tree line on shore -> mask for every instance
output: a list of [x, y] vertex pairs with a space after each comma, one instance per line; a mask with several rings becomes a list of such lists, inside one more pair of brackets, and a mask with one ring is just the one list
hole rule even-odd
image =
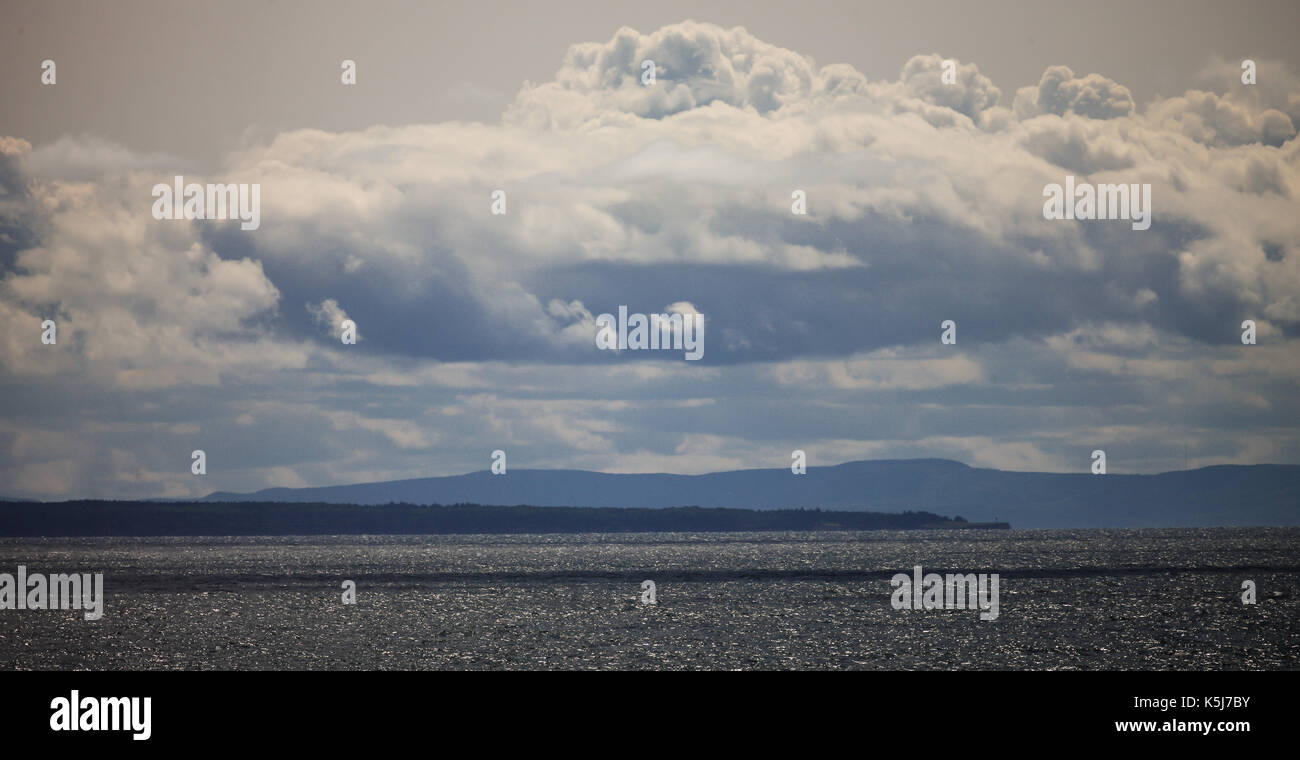
[[572, 507], [492, 506], [471, 504], [425, 505], [398, 503], [377, 506], [325, 503], [226, 502], [72, 501], [55, 503], [0, 502], [0, 536], [330, 535], [351, 534], [405, 535], [409, 534], [748, 531], [854, 530], [895, 530], [968, 527], [966, 520], [920, 511], [892, 513], [811, 509], [753, 510], [686, 506], [660, 509]]

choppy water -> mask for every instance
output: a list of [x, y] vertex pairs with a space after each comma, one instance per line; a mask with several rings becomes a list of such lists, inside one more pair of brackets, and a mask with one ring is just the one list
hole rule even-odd
[[[971, 531], [392, 537], [93, 539], [0, 539], [0, 572], [102, 572], [107, 599], [103, 619], [88, 623], [78, 611], [0, 610], [0, 669], [586, 669], [874, 669], [1296, 669], [1300, 664], [1300, 528], [1091, 531]], [[999, 619], [981, 622], [975, 610], [893, 610], [890, 576], [919, 564], [927, 571], [1000, 574]], [[358, 584], [357, 604], [342, 605], [340, 584], [347, 578]], [[658, 605], [640, 605], [640, 582], [656, 582]], [[1240, 599], [1243, 580], [1257, 583], [1259, 603], [1248, 607]]]

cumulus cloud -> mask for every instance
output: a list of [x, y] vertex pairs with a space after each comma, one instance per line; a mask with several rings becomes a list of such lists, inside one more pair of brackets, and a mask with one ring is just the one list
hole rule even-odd
[[1017, 91], [1014, 106], [1016, 112], [1023, 118], [1041, 114], [1063, 115], [1070, 113], [1094, 119], [1110, 119], [1130, 115], [1134, 110], [1134, 102], [1128, 89], [1118, 83], [1099, 74], [1093, 73], [1079, 77], [1068, 66], [1050, 66], [1042, 76], [1037, 86], [1024, 88]]
[[[621, 115], [657, 119], [717, 103], [766, 114], [791, 104], [854, 93], [862, 89], [866, 80], [848, 67], [817, 68], [809, 57], [761, 41], [742, 28], [724, 29], [708, 24], [684, 22], [644, 35], [628, 27], [621, 28], [608, 43], [584, 43], [571, 46], [552, 82], [525, 85], [506, 115], [506, 123], [536, 128], [626, 124]], [[656, 87], [647, 87], [642, 83], [645, 60], [654, 62]]]
[[163, 172], [184, 167], [185, 163], [176, 157], [159, 153], [141, 154], [91, 135], [74, 138], [67, 136], [33, 150], [23, 151], [22, 164], [26, 172], [44, 179], [69, 181], [90, 180], [137, 171], [150, 171]]
[[1199, 143], [1217, 147], [1257, 144], [1279, 147], [1296, 137], [1296, 129], [1288, 115], [1273, 108], [1261, 110], [1252, 109], [1248, 104], [1210, 92], [1190, 91], [1184, 95], [1159, 101], [1148, 108], [1147, 117], [1158, 127], [1181, 134]]
[[[327, 298], [316, 304], [308, 303], [306, 308], [326, 335], [337, 336], [342, 329], [342, 323], [350, 319], [346, 311], [342, 309], [335, 299]], [[358, 328], [355, 337], [359, 343], [362, 339], [362, 334]]]
[[954, 61], [955, 83], [944, 83], [942, 79], [944, 58], [936, 54], [914, 56], [903, 67], [899, 82], [903, 91], [928, 103], [950, 109], [973, 119], [978, 119], [981, 113], [998, 103], [1001, 91], [987, 77], [979, 73], [978, 65]]
[[57, 321], [60, 339], [57, 351], [18, 331], [6, 332], [0, 358], [4, 371], [15, 376], [69, 374], [123, 388], [146, 388], [183, 383], [217, 384], [220, 373], [241, 366], [293, 366], [301, 364], [302, 352], [293, 346], [276, 346], [280, 340], [255, 323], [275, 308], [279, 291], [266, 276], [261, 263], [249, 257], [222, 257], [201, 242], [198, 226], [156, 221], [139, 200], [150, 198], [150, 179], [146, 174], [130, 173], [93, 182], [39, 179], [28, 186], [37, 210], [25, 223], [34, 244], [14, 253], [13, 268], [0, 282], [0, 311], [7, 324], [39, 324], [46, 319]]
[[[0, 477], [26, 493], [192, 494], [286, 483], [319, 484], [482, 469], [492, 448], [509, 447], [512, 465], [698, 471], [710, 465], [769, 466], [801, 447], [841, 461], [858, 455], [945, 455], [993, 466], [1069, 469], [1081, 444], [1129, 422], [1147, 426], [1150, 466], [1165, 462], [1161, 440], [1230, 416], [1241, 428], [1298, 411], [1286, 375], [1300, 318], [1300, 222], [1293, 211], [1300, 154], [1289, 74], [1261, 61], [1275, 83], [1256, 91], [1206, 87], [1139, 107], [1119, 82], [1053, 65], [1009, 102], [973, 62], [956, 62], [957, 82], [943, 83], [941, 53], [911, 57], [892, 81], [872, 81], [845, 64], [822, 64], [734, 29], [687, 21], [646, 34], [624, 27], [608, 41], [573, 44], [551, 82], [525, 84], [499, 123], [378, 126], [355, 132], [289, 131], [231, 153], [221, 176], [199, 177], [174, 160], [75, 137], [39, 147], [0, 137], [0, 322], [0, 387], [14, 402], [0, 419]], [[593, 315], [628, 310], [708, 314], [705, 360], [684, 363], [679, 352], [598, 352]], [[1041, 189], [1070, 175], [1092, 183], [1151, 183], [1154, 225], [1144, 233], [1118, 222], [1044, 221]], [[184, 171], [188, 182], [259, 182], [262, 226], [152, 219], [150, 186]], [[1203, 457], [1300, 459], [1290, 426], [1247, 448], [1229, 432], [1207, 440]], [[188, 453], [205, 440], [215, 475], [201, 484], [188, 476]], [[1242, 357], [1238, 324], [1249, 317], [1267, 341]], [[365, 344], [340, 346], [336, 326], [347, 318], [366, 328]], [[958, 322], [958, 347], [938, 345], [941, 320]], [[58, 321], [59, 345], [40, 344], [39, 324]], [[508, 213], [490, 213], [493, 191], [507, 193]], [[806, 193], [807, 214], [791, 213], [793, 191]], [[655, 61], [655, 85], [642, 84], [644, 60]]]

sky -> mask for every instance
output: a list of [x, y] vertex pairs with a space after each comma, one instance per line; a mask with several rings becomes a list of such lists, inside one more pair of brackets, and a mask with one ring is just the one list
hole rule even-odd
[[[1216, 464], [1299, 463], [1300, 213], [1300, 90], [1296, 3], [929, 3], [924, 13], [898, 3], [224, 3], [8, 3], [0, 55], [0, 495], [31, 498], [147, 498], [445, 475], [487, 469], [499, 449], [511, 467], [690, 473], [789, 465], [797, 448], [813, 467], [860, 459], [937, 457], [1004, 470], [1088, 472], [1099, 448], [1111, 473], [1157, 472]], [[628, 312], [703, 314], [703, 357], [691, 362], [679, 351], [598, 349], [597, 317]], [[1125, 219], [1045, 219], [1044, 188], [1070, 177], [1081, 184], [1150, 185], [1152, 225], [1141, 231]], [[261, 225], [244, 230], [236, 219], [156, 219], [154, 185], [186, 182], [258, 185]], [[191, 473], [191, 451], [205, 451], [207, 474]], [[356, 322], [357, 343], [340, 342], [341, 321]], [[356, 84], [341, 82], [343, 60], [356, 61]], [[42, 342], [45, 319], [57, 323], [57, 344]], [[1255, 322], [1256, 344], [1242, 344], [1243, 320]], [[1242, 60], [1255, 62], [1256, 83], [1243, 84]], [[944, 321], [954, 321], [956, 343], [941, 342]], [[655, 61], [655, 82], [644, 82], [642, 61]], [[45, 59], [56, 63], [54, 83], [43, 83]]]

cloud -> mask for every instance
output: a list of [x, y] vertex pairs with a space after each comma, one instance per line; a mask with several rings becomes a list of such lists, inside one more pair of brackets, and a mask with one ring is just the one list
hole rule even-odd
[[25, 172], [49, 180], [76, 181], [94, 180], [137, 171], [149, 171], [164, 172], [183, 169], [186, 164], [179, 158], [160, 153], [140, 154], [92, 135], [76, 137], [64, 136], [49, 144], [22, 153], [22, 162]]
[[1094, 73], [1079, 77], [1067, 66], [1050, 66], [1044, 73], [1036, 87], [1021, 88], [1017, 91], [1013, 109], [1023, 118], [1041, 114], [1063, 115], [1070, 113], [1093, 119], [1111, 119], [1129, 115], [1134, 111], [1135, 105], [1129, 89], [1101, 75]]
[[[341, 308], [335, 299], [327, 298], [316, 304], [308, 303], [305, 308], [313, 317], [324, 333], [336, 338], [342, 329], [342, 324], [350, 319], [346, 311]], [[355, 335], [357, 343], [364, 338], [358, 328]]]
[[[1252, 456], [1299, 461], [1293, 424], [1294, 340], [1300, 321], [1300, 224], [1294, 210], [1300, 161], [1295, 76], [1264, 60], [1258, 90], [1218, 79], [1227, 61], [1197, 89], [1139, 107], [1121, 83], [1054, 65], [1009, 102], [973, 62], [957, 62], [957, 83], [943, 84], [941, 53], [912, 56], [893, 80], [873, 81], [845, 64], [822, 64], [736, 29], [686, 21], [645, 34], [623, 27], [610, 40], [571, 45], [552, 81], [525, 84], [499, 123], [378, 126], [352, 132], [294, 129], [232, 152], [219, 175], [184, 172], [188, 182], [259, 182], [262, 228], [217, 221], [153, 220], [150, 187], [183, 170], [175, 158], [137, 154], [93, 138], [64, 138], [41, 148], [0, 137], [0, 324], [0, 390], [11, 400], [0, 420], [0, 477], [26, 493], [192, 494], [286, 483], [320, 484], [482, 469], [492, 448], [507, 448], [512, 466], [576, 466], [605, 470], [780, 465], [792, 448], [820, 447], [823, 462], [862, 455], [945, 456], [1031, 468], [1077, 467], [1075, 449], [1123, 422], [1145, 425], [1141, 462], [1153, 469], [1174, 461], [1165, 442], [1201, 430], [1205, 459]], [[596, 350], [594, 316], [618, 308], [708, 315], [705, 359], [687, 363], [678, 352]], [[1069, 174], [1091, 183], [1151, 183], [1154, 225], [1143, 233], [1122, 222], [1044, 221], [1041, 188]], [[213, 465], [206, 481], [188, 475], [188, 452], [205, 447]], [[340, 345], [336, 325], [347, 317], [366, 331], [364, 344]], [[1239, 323], [1256, 319], [1262, 345], [1242, 347]], [[59, 322], [59, 344], [40, 344], [41, 320]], [[957, 321], [958, 346], [939, 344], [941, 321]], [[1241, 447], [1242, 432], [1268, 429], [1264, 448]], [[490, 213], [494, 190], [507, 193], [507, 214]], [[793, 191], [806, 193], [807, 215], [791, 213]], [[656, 62], [654, 85], [642, 84], [643, 60]]]
[[809, 361], [786, 362], [773, 367], [773, 376], [780, 385], [791, 387], [803, 387], [827, 384], [838, 389], [884, 390], [926, 390], [980, 382], [982, 373], [978, 363], [965, 356], [922, 358], [913, 358], [900, 349], [884, 349], [843, 360], [813, 362]]
[[928, 103], [953, 110], [975, 120], [986, 110], [998, 103], [1001, 91], [973, 64], [955, 62], [955, 83], [947, 84], [942, 81], [943, 64], [945, 59], [936, 54], [914, 56], [903, 66], [899, 83], [903, 91]]
[[1218, 147], [1257, 144], [1279, 147], [1296, 137], [1296, 128], [1288, 115], [1276, 109], [1254, 110], [1247, 104], [1211, 92], [1191, 91], [1184, 95], [1159, 101], [1148, 109], [1147, 116], [1152, 122], [1169, 131], [1179, 133], [1201, 144]]
[[9, 331], [0, 344], [0, 367], [13, 376], [75, 375], [121, 388], [150, 388], [181, 383], [217, 384], [220, 373], [243, 366], [270, 367], [301, 366], [304, 354], [297, 346], [282, 344], [256, 321], [274, 311], [279, 291], [266, 276], [261, 263], [248, 257], [224, 258], [202, 243], [198, 226], [156, 221], [139, 200], [150, 198], [150, 178], [146, 173], [112, 174], [96, 182], [36, 179], [29, 184], [31, 214], [22, 221], [31, 245], [15, 252], [12, 268], [0, 282], [0, 313], [9, 325], [38, 325], [47, 318], [57, 322], [60, 341], [56, 348], [31, 341], [29, 331]]
[[[507, 123], [531, 128], [626, 125], [623, 115], [657, 119], [718, 104], [767, 114], [789, 105], [857, 93], [865, 84], [865, 79], [846, 66], [817, 68], [809, 57], [761, 41], [740, 27], [729, 29], [690, 21], [665, 27], [646, 36], [625, 26], [607, 43], [572, 44], [552, 82], [525, 85], [504, 118]], [[655, 87], [643, 85], [644, 61], [655, 63]]]

